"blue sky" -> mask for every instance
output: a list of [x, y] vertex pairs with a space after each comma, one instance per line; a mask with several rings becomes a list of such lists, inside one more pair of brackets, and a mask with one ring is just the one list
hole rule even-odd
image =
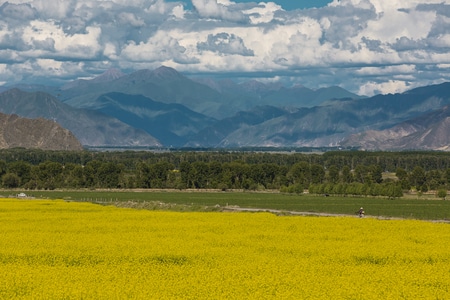
[[273, 1], [221, 0], [178, 0], [65, 0], [57, 1], [35, 0], [0, 0], [0, 85], [8, 85], [16, 82], [58, 84], [77, 79], [95, 77], [110, 68], [118, 68], [127, 73], [142, 69], [155, 69], [163, 65], [171, 67], [188, 76], [207, 76], [215, 78], [231, 78], [237, 81], [253, 79], [263, 82], [280, 82], [286, 85], [303, 85], [312, 89], [330, 86], [338, 86], [362, 95], [402, 92], [416, 87], [450, 81], [450, 4], [448, 0], [277, 0]]

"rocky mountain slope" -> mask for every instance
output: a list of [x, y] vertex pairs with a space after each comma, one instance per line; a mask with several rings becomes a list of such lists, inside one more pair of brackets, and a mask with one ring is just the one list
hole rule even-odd
[[83, 149], [82, 145], [70, 131], [61, 127], [58, 123], [41, 118], [37, 119], [29, 119], [20, 117], [16, 115], [7, 115], [0, 112], [0, 147], [1, 149], [18, 147], [48, 150], [70, 150], [74, 151]]
[[378, 131], [372, 130], [363, 132], [358, 134], [352, 135], [344, 140], [341, 145], [346, 146], [359, 147], [363, 149], [378, 150], [399, 150], [410, 149], [433, 150], [450, 151], [450, 106], [446, 106], [442, 108], [401, 123], [391, 128]]
[[62, 127], [71, 131], [83, 145], [92, 146], [160, 146], [161, 144], [153, 137], [142, 130], [134, 128], [116, 119], [98, 112], [74, 108], [68, 105], [63, 103], [49, 94], [41, 92], [28, 93], [17, 89], [11, 89], [0, 94], [0, 112], [7, 114], [16, 114], [23, 117], [35, 119], [36, 118], [42, 118], [59, 123]]

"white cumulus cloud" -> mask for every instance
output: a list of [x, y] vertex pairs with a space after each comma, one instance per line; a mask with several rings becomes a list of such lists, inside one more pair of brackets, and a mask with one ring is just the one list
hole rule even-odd
[[450, 2], [438, 0], [335, 0], [325, 7], [289, 11], [283, 10], [276, 0], [270, 1], [238, 3], [230, 0], [192, 0], [192, 9], [187, 8], [183, 3], [163, 0], [0, 0], [0, 82], [23, 80], [74, 78], [93, 76], [92, 72], [101, 73], [108, 67], [124, 68], [128, 70], [157, 67], [164, 64], [183, 72], [194, 72], [250, 77], [266, 81], [275, 78], [293, 84], [302, 84], [313, 88], [335, 85], [364, 94], [398, 92], [412, 87], [450, 80], [450, 33]]

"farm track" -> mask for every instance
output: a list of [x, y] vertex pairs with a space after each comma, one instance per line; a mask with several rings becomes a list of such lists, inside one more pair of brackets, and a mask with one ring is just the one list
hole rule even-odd
[[[328, 217], [344, 217], [359, 218], [358, 214], [343, 214], [333, 213], [315, 212], [297, 211], [281, 210], [266, 208], [256, 208], [242, 207], [233, 205], [225, 206], [206, 206], [199, 210], [199, 208], [191, 209], [191, 206], [159, 202], [159, 201], [138, 202], [132, 201], [114, 201], [110, 202], [96, 201], [91, 201], [94, 203], [104, 205], [112, 205], [123, 208], [157, 210], [167, 210], [183, 212], [191, 212], [198, 211], [210, 212], [214, 211], [219, 212], [252, 212], [256, 213], [261, 212], [265, 212], [272, 213], [279, 216], [305, 216]], [[450, 220], [446, 219], [438, 220], [428, 219], [417, 219], [397, 217], [373, 215], [365, 215], [362, 219], [366, 218], [382, 220], [417, 220], [436, 223], [450, 223]]]
[[[321, 213], [315, 212], [309, 212], [289, 211], [272, 209], [254, 208], [244, 208], [232, 206], [222, 207], [222, 212], [269, 212], [278, 215], [291, 215], [306, 216], [329, 217], [348, 217], [359, 218], [359, 215], [345, 214]], [[406, 218], [393, 217], [383, 216], [371, 216], [366, 215], [361, 219], [368, 218], [383, 220], [409, 220]], [[421, 220], [425, 221], [437, 223], [450, 223], [450, 220]]]

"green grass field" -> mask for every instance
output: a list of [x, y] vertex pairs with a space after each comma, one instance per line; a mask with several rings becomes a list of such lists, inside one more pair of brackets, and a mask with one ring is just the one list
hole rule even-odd
[[[322, 213], [343, 214], [353, 215], [362, 206], [365, 210], [367, 216], [401, 218], [427, 220], [450, 220], [450, 201], [415, 198], [404, 198], [392, 200], [384, 198], [358, 197], [328, 197], [313, 195], [292, 195], [277, 193], [227, 192], [219, 192], [157, 191], [28, 191], [27, 195], [37, 198], [62, 199], [73, 201], [84, 201], [98, 203], [114, 204], [126, 202], [133, 203], [157, 203], [172, 204], [160, 206], [156, 205], [140, 206], [146, 208], [184, 211], [208, 211], [218, 207], [235, 206], [246, 208], [277, 209], [276, 210]], [[7, 196], [16, 195], [18, 191], [0, 191], [0, 195]]]

